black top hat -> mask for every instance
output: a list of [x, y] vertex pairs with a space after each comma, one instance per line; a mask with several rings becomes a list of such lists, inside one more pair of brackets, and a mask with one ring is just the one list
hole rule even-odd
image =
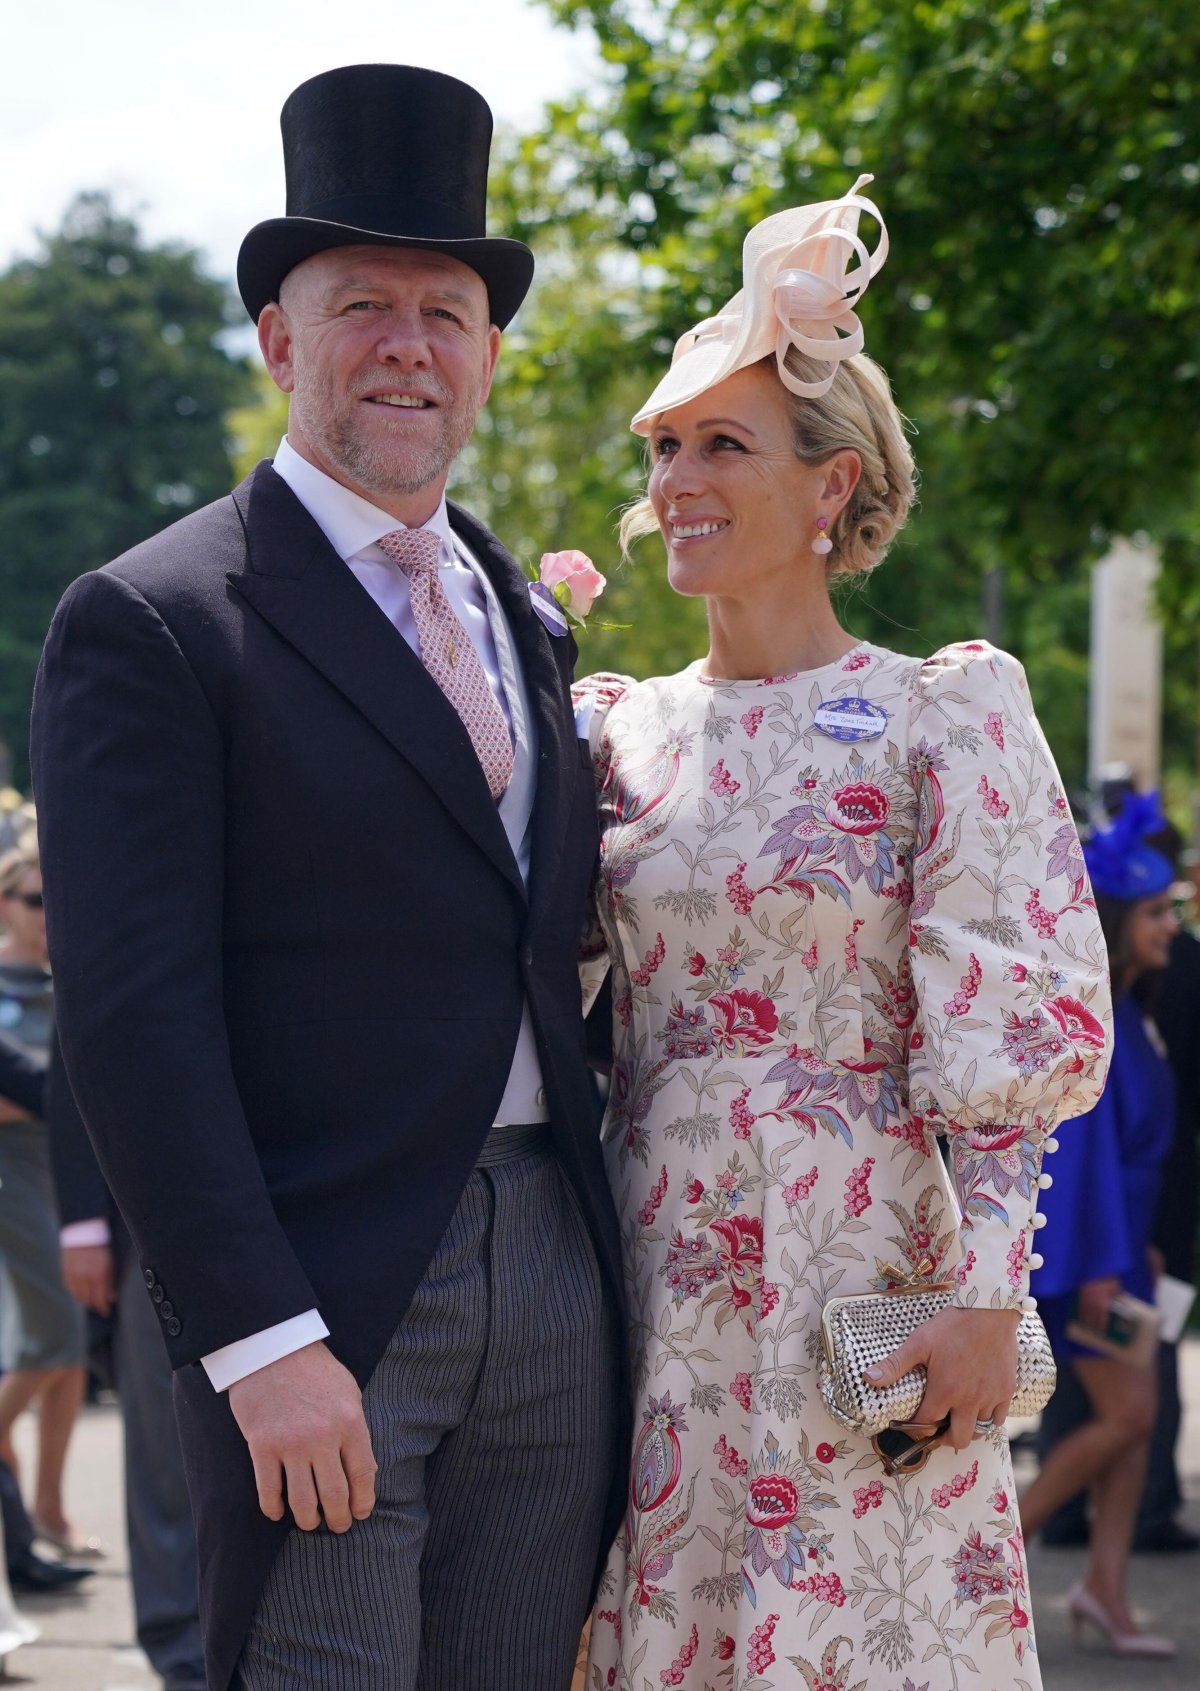
[[286, 182], [286, 216], [259, 223], [245, 237], [238, 257], [237, 278], [242, 300], [255, 322], [267, 302], [276, 299], [283, 279], [298, 263], [322, 250], [366, 243], [446, 252], [475, 270], [487, 285], [492, 322], [504, 328], [530, 288], [534, 265], [532, 252], [519, 241], [485, 237], [487, 171], [492, 127], [491, 110], [478, 92], [457, 79], [422, 68], [390, 65], [360, 65], [337, 68], [306, 81], [289, 96], [281, 112]]

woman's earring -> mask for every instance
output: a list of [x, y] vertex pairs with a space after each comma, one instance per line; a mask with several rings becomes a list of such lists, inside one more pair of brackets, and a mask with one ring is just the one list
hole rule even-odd
[[[828, 555], [833, 549], [833, 543], [829, 537], [823, 533], [819, 533], [811, 542], [811, 550], [818, 555]], [[821, 516], [816, 519], [817, 530], [824, 530], [828, 523], [828, 517]]]

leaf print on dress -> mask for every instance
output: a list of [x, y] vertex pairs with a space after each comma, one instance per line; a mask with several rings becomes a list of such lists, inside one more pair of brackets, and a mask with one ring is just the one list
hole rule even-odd
[[[853, 1645], [851, 1639], [843, 1636], [832, 1640], [822, 1654], [818, 1667], [803, 1658], [794, 1655], [788, 1659], [802, 1673], [809, 1691], [866, 1691], [868, 1679], [860, 1679], [852, 1685], [849, 1678], [853, 1669]], [[851, 1653], [844, 1664], [839, 1665], [839, 1656], [844, 1645]]]

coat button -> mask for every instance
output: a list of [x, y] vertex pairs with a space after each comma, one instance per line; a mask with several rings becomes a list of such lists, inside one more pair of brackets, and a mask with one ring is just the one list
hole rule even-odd
[[147, 1288], [153, 1289], [156, 1284], [156, 1276], [154, 1271], [150, 1269], [145, 1269], [143, 1278]]
[[523, 962], [526, 967], [532, 967], [534, 960], [534, 955], [532, 946], [525, 946], [522, 956]]
[[160, 1315], [164, 1320], [168, 1320], [174, 1313], [174, 1307], [169, 1301], [165, 1301], [161, 1304], [160, 1311]]
[[154, 1302], [161, 1305], [164, 1302], [165, 1294], [163, 1287], [158, 1284], [154, 1284], [151, 1294]]
[[181, 1322], [177, 1317], [171, 1317], [166, 1324], [166, 1330], [169, 1336], [174, 1337], [178, 1336], [181, 1331]]

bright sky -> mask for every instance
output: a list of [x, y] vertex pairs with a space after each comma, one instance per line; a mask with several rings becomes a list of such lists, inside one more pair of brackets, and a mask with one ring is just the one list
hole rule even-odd
[[544, 102], [588, 86], [599, 63], [592, 38], [553, 28], [546, 10], [528, 0], [387, 0], [370, 8], [341, 0], [153, 0], [0, 0], [0, 267], [36, 248], [36, 229], [53, 229], [77, 190], [112, 189], [122, 210], [133, 210], [150, 239], [180, 238], [204, 251], [209, 267], [231, 279], [242, 234], [257, 221], [285, 211], [278, 113], [290, 89], [320, 70], [358, 62], [409, 62], [457, 75], [484, 93], [499, 123], [525, 126], [536, 122]]

